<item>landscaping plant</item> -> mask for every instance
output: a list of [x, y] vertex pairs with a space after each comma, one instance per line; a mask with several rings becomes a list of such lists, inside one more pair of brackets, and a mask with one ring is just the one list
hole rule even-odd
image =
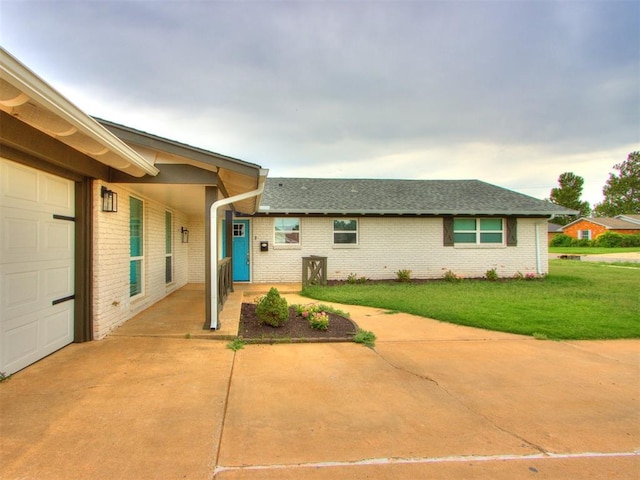
[[284, 325], [287, 321], [289, 317], [289, 311], [286, 299], [281, 296], [276, 288], [271, 288], [268, 293], [257, 300], [256, 307], [256, 315], [258, 316], [259, 322], [276, 327]]
[[412, 271], [408, 269], [403, 269], [396, 272], [398, 282], [402, 282], [407, 283], [411, 282], [411, 275]]

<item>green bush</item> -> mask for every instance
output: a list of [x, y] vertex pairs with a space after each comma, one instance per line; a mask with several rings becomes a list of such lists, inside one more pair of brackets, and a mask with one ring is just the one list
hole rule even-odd
[[597, 247], [605, 247], [609, 248], [620, 247], [623, 239], [623, 235], [613, 232], [606, 232], [597, 236], [593, 243]]
[[284, 325], [287, 321], [289, 317], [289, 311], [286, 299], [281, 297], [277, 289], [272, 287], [267, 294], [258, 299], [256, 307], [256, 312], [258, 319], [261, 324], [265, 323], [274, 327], [278, 327]]
[[495, 268], [488, 270], [485, 274], [486, 279], [489, 281], [497, 281], [499, 278], [498, 274]]
[[406, 283], [411, 282], [411, 275], [412, 271], [408, 269], [403, 269], [396, 272], [398, 282], [404, 282]]
[[550, 243], [550, 246], [555, 247], [567, 247], [571, 246], [572, 242], [574, 239], [571, 237], [565, 234], [558, 234], [553, 237]]
[[631, 235], [622, 235], [622, 238], [620, 246], [623, 247], [640, 247], [640, 234], [633, 234]]

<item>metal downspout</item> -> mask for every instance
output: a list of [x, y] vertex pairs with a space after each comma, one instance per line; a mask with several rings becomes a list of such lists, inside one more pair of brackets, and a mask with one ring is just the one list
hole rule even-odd
[[264, 189], [266, 178], [269, 171], [265, 169], [260, 169], [258, 181], [258, 188], [252, 191], [219, 200], [213, 203], [210, 208], [210, 250], [211, 280], [210, 309], [211, 315], [210, 328], [213, 330], [218, 328], [218, 310], [217, 306], [218, 288], [217, 265], [218, 260], [217, 251], [217, 246], [218, 242], [217, 235], [217, 209], [221, 207], [232, 203], [261, 195]]

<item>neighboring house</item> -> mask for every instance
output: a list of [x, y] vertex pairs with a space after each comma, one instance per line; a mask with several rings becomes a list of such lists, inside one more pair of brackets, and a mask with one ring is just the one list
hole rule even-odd
[[548, 244], [550, 244], [554, 237], [558, 235], [563, 233], [562, 230], [562, 225], [560, 225], [552, 223], [548, 223], [547, 230], [548, 240]]
[[[0, 372], [12, 373], [70, 343], [102, 338], [119, 325], [190, 281], [207, 284], [207, 317], [215, 323], [218, 309], [210, 306], [220, 304], [231, 282], [224, 277], [229, 262], [218, 262], [222, 243], [220, 226], [226, 209], [247, 213], [255, 212], [266, 171], [255, 165], [95, 119], [88, 116], [4, 50], [0, 49], [0, 258]], [[212, 205], [221, 206], [212, 223], [207, 213]], [[211, 258], [218, 273], [211, 278]], [[237, 199], [229, 205], [221, 198]]]
[[372, 279], [394, 279], [398, 270], [409, 269], [413, 278], [440, 278], [449, 270], [458, 275], [469, 277], [480, 277], [493, 268], [503, 277], [532, 273], [541, 275], [547, 273], [547, 222], [552, 215], [577, 213], [559, 206], [476, 180], [395, 180], [268, 178], [259, 211], [250, 217], [234, 219], [249, 240], [244, 246], [233, 247], [238, 262], [249, 263], [243, 277], [233, 279], [257, 282], [295, 282], [301, 280], [302, 258], [313, 256], [327, 257], [327, 279], [345, 280], [351, 274]]
[[613, 232], [621, 234], [636, 234], [640, 233], [640, 215], [619, 215], [612, 218], [606, 217], [580, 218], [564, 226], [562, 230], [564, 234], [573, 238], [580, 239], [593, 240], [599, 235], [606, 232]]

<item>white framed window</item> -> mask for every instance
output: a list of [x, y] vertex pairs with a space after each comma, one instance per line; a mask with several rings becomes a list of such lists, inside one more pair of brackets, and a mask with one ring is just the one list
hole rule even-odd
[[461, 217], [453, 219], [454, 241], [455, 244], [485, 244], [502, 245], [504, 242], [504, 222], [502, 218], [473, 218]]
[[578, 239], [592, 240], [591, 239], [591, 230], [579, 230], [578, 233]]
[[358, 245], [358, 221], [355, 219], [333, 219], [333, 241], [334, 245], [343, 245], [345, 244]]
[[144, 207], [142, 200], [133, 197], [129, 197], [130, 211], [130, 297], [137, 297], [144, 294]]
[[173, 282], [173, 222], [172, 213], [168, 211], [165, 211], [165, 283], [169, 284]]
[[278, 218], [274, 219], [274, 245], [293, 245], [300, 244], [300, 218], [288, 218]]

